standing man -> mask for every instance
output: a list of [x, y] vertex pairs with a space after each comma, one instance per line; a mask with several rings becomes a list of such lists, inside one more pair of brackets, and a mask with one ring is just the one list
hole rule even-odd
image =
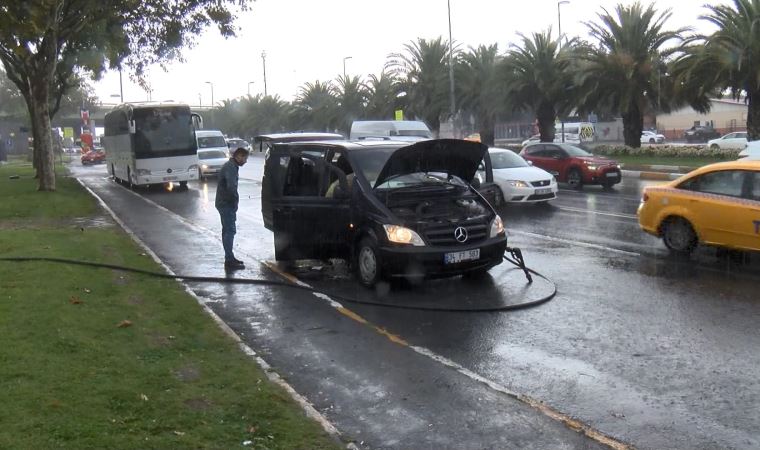
[[225, 268], [231, 270], [242, 269], [245, 267], [243, 262], [235, 258], [233, 251], [233, 247], [234, 237], [236, 233], [236, 214], [238, 207], [239, 199], [238, 190], [239, 168], [247, 162], [248, 152], [245, 148], [237, 148], [234, 152], [232, 157], [223, 165], [219, 173], [215, 201], [215, 207], [219, 212], [222, 225], [222, 240], [225, 256], [225, 260], [224, 264]]

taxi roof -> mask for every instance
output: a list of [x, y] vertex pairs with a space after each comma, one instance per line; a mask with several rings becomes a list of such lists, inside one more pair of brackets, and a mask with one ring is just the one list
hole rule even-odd
[[700, 167], [689, 173], [689, 174], [694, 175], [716, 170], [760, 170], [760, 160], [747, 160], [741, 159], [739, 160], [729, 161], [714, 163]]

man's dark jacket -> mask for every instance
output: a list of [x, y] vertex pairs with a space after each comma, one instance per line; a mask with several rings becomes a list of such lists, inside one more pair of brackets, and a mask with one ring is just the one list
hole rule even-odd
[[218, 209], [231, 208], [237, 211], [239, 202], [238, 189], [239, 167], [233, 158], [230, 158], [222, 167], [219, 173], [215, 201], [215, 207]]

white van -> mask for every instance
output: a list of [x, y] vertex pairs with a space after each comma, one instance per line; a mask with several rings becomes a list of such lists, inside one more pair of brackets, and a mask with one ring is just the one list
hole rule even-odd
[[358, 140], [370, 138], [390, 138], [394, 140], [413, 141], [432, 139], [432, 133], [425, 123], [420, 121], [355, 121], [352, 123], [349, 140]]
[[221, 167], [230, 157], [226, 140], [222, 132], [218, 130], [197, 130], [196, 135], [198, 151], [199, 167], [199, 178], [202, 179], [211, 174], [216, 174], [220, 171]]

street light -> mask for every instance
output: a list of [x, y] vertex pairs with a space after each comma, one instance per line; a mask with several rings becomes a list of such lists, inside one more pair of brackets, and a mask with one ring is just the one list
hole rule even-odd
[[248, 87], [248, 95], [250, 98], [250, 85], [256, 83], [253, 81], [249, 81], [248, 84], [247, 89]]
[[214, 94], [213, 83], [209, 81], [206, 81], [205, 84], [209, 84], [211, 89], [211, 106], [213, 109], [214, 103]]
[[346, 60], [351, 59], [352, 59], [352, 56], [347, 56], [343, 58], [343, 72], [344, 80], [346, 77]]
[[[562, 43], [561, 19], [561, 5], [570, 3], [569, 0], [561, 0], [557, 2], [558, 16], [558, 36], [559, 42], [558, 47], [561, 51]], [[561, 118], [561, 142], [564, 143], [565, 141], [565, 137], [564, 118]]]
[[569, 0], [562, 0], [557, 2], [558, 16], [558, 27], [559, 47], [561, 48], [562, 31], [561, 30], [561, 5], [570, 3]]
[[263, 72], [264, 90], [264, 94], [265, 98], [268, 94], [267, 93], [266, 70], [266, 55], [265, 51], [262, 51], [261, 55], [263, 66]]

